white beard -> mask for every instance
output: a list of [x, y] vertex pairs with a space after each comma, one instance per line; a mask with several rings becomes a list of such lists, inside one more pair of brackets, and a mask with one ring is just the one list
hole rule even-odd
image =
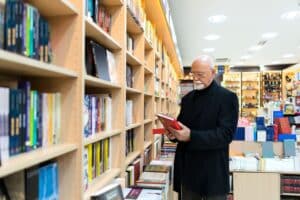
[[206, 86], [202, 83], [194, 83], [193, 86], [194, 84], [194, 89], [197, 90], [203, 90], [205, 87]]

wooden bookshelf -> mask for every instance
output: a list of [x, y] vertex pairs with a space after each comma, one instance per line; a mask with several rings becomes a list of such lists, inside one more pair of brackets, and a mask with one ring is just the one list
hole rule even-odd
[[121, 86], [117, 84], [109, 82], [109, 81], [102, 80], [96, 77], [90, 76], [91, 75], [86, 75], [84, 76], [85, 84], [87, 87], [104, 88], [117, 89], [121, 89]]
[[129, 153], [126, 158], [125, 161], [125, 165], [126, 167], [133, 162], [136, 158], [140, 156], [141, 152], [139, 151], [135, 151], [130, 153]]
[[[161, 33], [157, 35], [166, 47], [166, 55], [171, 61], [164, 64], [165, 68], [161, 69], [161, 52], [156, 51], [158, 44], [147, 39], [141, 26], [136, 21], [124, 0], [104, 0], [100, 2], [112, 16], [112, 20], [110, 33], [106, 32], [85, 15], [85, 1], [65, 0], [29, 0], [28, 3], [34, 5], [50, 24], [51, 44], [53, 52], [53, 62], [50, 64], [0, 49], [0, 78], [6, 82], [12, 78], [12, 82], [19, 80], [29, 80], [32, 84], [33, 88], [41, 92], [60, 92], [62, 97], [61, 112], [61, 140], [59, 144], [20, 154], [11, 158], [0, 167], [0, 177], [6, 177], [49, 160], [57, 161], [59, 172], [59, 199], [88, 199], [95, 192], [111, 182], [117, 176], [124, 178], [127, 166], [138, 157], [142, 155], [145, 147], [153, 147], [155, 138], [151, 132], [155, 124], [153, 120], [155, 116], [154, 109], [154, 102], [158, 100], [160, 108], [161, 97], [154, 95], [154, 83], [155, 79], [154, 68], [156, 60], [159, 62], [160, 70], [168, 71], [170, 67], [175, 72], [171, 75], [176, 79], [182, 73], [176, 70], [178, 58], [174, 57], [174, 46], [164, 43], [167, 41]], [[110, 94], [112, 101], [112, 130], [101, 132], [89, 138], [84, 138], [84, 100], [86, 94]], [[114, 55], [118, 71], [117, 75], [118, 83], [109, 82], [86, 74], [85, 66], [85, 37], [90, 37], [104, 47], [111, 51]], [[96, 143], [109, 137], [113, 148], [110, 153], [111, 168], [88, 185], [88, 190], [84, 191], [84, 149], [86, 145]], [[135, 129], [135, 151], [125, 156], [125, 142], [126, 130]], [[126, 99], [134, 100], [134, 114], [136, 123], [126, 126]], [[147, 1], [145, 10], [147, 17], [150, 16], [150, 21], [155, 24], [151, 8], [155, 13], [162, 14], [160, 4], [155, 3], [149, 8], [149, 1]], [[134, 87], [129, 89], [126, 85], [126, 64], [132, 65], [134, 73]], [[127, 51], [126, 38], [126, 33], [130, 33], [134, 38], [137, 45], [132, 54]], [[160, 75], [159, 83], [161, 88], [162, 84]], [[165, 21], [161, 24], [166, 25], [165, 18], [161, 18]], [[168, 38], [170, 33], [164, 32]], [[176, 97], [171, 97], [174, 101], [176, 101]], [[163, 31], [170, 30], [164, 27]]]
[[89, 200], [92, 194], [96, 192], [100, 189], [108, 184], [115, 178], [121, 175], [121, 169], [119, 168], [114, 168], [105, 172], [97, 178], [94, 180], [92, 182], [89, 186], [87, 190], [87, 191], [84, 192], [84, 198], [85, 200]]
[[65, 68], [61, 66], [57, 66], [53, 64], [50, 64], [46, 63], [33, 59], [20, 55], [3, 50], [0, 49], [0, 69], [1, 73], [8, 75], [13, 75], [17, 73], [20, 76], [28, 76], [47, 77], [51, 77], [74, 78], [78, 77], [78, 75], [75, 71]]
[[28, 3], [34, 6], [38, 9], [42, 16], [46, 17], [50, 17], [61, 16], [78, 14], [79, 12], [76, 7], [72, 4], [70, 0], [42, 0], [44, 1], [36, 0], [29, 0]]
[[84, 146], [89, 145], [87, 144], [95, 143], [97, 142], [105, 139], [108, 138], [120, 135], [122, 131], [121, 129], [117, 129], [117, 130], [110, 131], [106, 131], [98, 133], [90, 137], [85, 139], [84, 144]]
[[134, 129], [142, 125], [141, 123], [135, 123], [133, 124], [132, 124], [126, 127], [126, 130]]
[[148, 148], [148, 147], [152, 145], [152, 142], [150, 141], [145, 141], [144, 144], [144, 150]]
[[130, 94], [141, 94], [143, 93], [139, 90], [134, 88], [131, 88], [127, 87], [126, 90], [127, 93]]
[[132, 55], [133, 54], [127, 51], [126, 54], [126, 60], [128, 64], [135, 66], [141, 66], [142, 64], [142, 63], [136, 56]]
[[15, 156], [11, 158], [3, 164], [0, 168], [0, 178], [4, 177], [19, 171], [33, 166], [38, 164], [52, 159], [58, 157], [63, 156], [66, 154], [77, 150], [77, 145], [73, 144], [58, 144], [60, 145], [55, 145], [48, 147], [44, 147], [39, 149], [33, 150], [30, 152], [20, 154]]
[[107, 33], [89, 18], [87, 17], [85, 17], [86, 35], [87, 36], [93, 39], [99, 43], [110, 49], [115, 51], [120, 50], [121, 50], [122, 47], [121, 46], [114, 38]]

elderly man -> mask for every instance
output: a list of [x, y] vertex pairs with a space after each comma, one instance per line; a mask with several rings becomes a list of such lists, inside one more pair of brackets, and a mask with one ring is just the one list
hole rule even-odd
[[213, 59], [206, 55], [200, 55], [192, 64], [191, 72], [193, 76], [194, 90], [182, 98], [181, 108], [178, 120], [182, 128], [181, 130], [176, 130], [168, 127], [168, 136], [170, 140], [178, 142], [175, 158], [174, 181], [174, 190], [180, 193], [179, 199], [186, 200], [225, 200], [229, 189], [229, 147], [236, 129], [238, 118], [239, 107], [237, 96], [233, 93], [217, 84], [214, 80], [215, 73]]

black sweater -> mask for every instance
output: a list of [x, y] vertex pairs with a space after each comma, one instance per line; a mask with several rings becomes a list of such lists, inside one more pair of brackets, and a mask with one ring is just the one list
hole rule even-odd
[[228, 90], [220, 86], [214, 81], [209, 87], [203, 90], [194, 90], [187, 94], [182, 100], [181, 105], [181, 109], [178, 120], [191, 129], [191, 140], [188, 142], [179, 142], [176, 151], [174, 171], [174, 191], [180, 192], [180, 185], [182, 184], [188, 189], [202, 195], [212, 195], [227, 194], [229, 190], [229, 147], [236, 129], [238, 117], [239, 108], [237, 96]]

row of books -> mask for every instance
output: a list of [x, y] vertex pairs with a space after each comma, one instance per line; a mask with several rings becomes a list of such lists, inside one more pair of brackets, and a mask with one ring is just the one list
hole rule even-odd
[[0, 154], [2, 163], [9, 159], [10, 156], [13, 156], [23, 152], [26, 152], [39, 147], [46, 146], [59, 143], [61, 124], [60, 120], [61, 116], [61, 97], [60, 93], [41, 93], [35, 90], [31, 90], [31, 86], [30, 82], [20, 82], [16, 88], [10, 88], [0, 87]]
[[127, 64], [126, 67], [126, 86], [132, 88], [133, 88], [134, 84], [134, 79], [135, 81], [134, 76], [134, 74], [133, 67]]
[[126, 102], [126, 126], [128, 126], [134, 123], [135, 120], [134, 119], [133, 108], [134, 110], [133, 106], [134, 106], [133, 100], [127, 99]]
[[118, 83], [117, 68], [117, 64], [113, 53], [101, 45], [91, 39], [86, 38], [86, 50], [85, 48], [86, 53], [85, 60], [86, 70], [86, 74], [97, 77], [103, 80], [109, 81], [113, 83]]
[[55, 162], [51, 162], [47, 163], [44, 163], [38, 166], [33, 167], [6, 177], [0, 180], [0, 199], [6, 199], [4, 200], [15, 199], [35, 199], [44, 200], [55, 199], [59, 199], [59, 193], [58, 170], [58, 164]]
[[126, 48], [127, 46], [127, 51], [132, 54], [134, 53], [135, 47], [135, 41], [133, 37], [128, 33], [126, 35], [126, 46], [127, 44]]
[[101, 5], [101, 0], [85, 0], [86, 6], [85, 14], [87, 17], [92, 19], [98, 26], [102, 28], [105, 32], [110, 33], [112, 22], [112, 16], [109, 12], [104, 6], [105, 5]]
[[127, 0], [127, 6], [128, 10], [133, 17], [137, 24], [143, 29], [143, 27], [145, 19], [145, 13], [142, 7], [142, 1], [140, 0]]
[[98, 134], [102, 131], [112, 130], [112, 99], [110, 94], [98, 94], [96, 95], [85, 95], [84, 102], [84, 137], [87, 138], [96, 134]]
[[138, 158], [135, 160], [127, 167], [125, 177], [125, 186], [128, 187], [136, 185], [136, 183], [138, 180], [139, 179], [142, 168], [141, 165], [141, 158]]
[[84, 156], [83, 154], [84, 160], [83, 159], [84, 167], [84, 189], [86, 190], [88, 187], [89, 183], [90, 183], [96, 178], [111, 168], [111, 142], [110, 138], [108, 138], [98, 142], [85, 146], [84, 151]]
[[296, 193], [300, 194], [300, 176], [292, 175], [282, 175], [281, 178], [281, 191], [285, 193]]
[[134, 129], [129, 129], [131, 130], [126, 131], [126, 142], [125, 146], [126, 150], [125, 154], [126, 156], [130, 153], [135, 151], [135, 136]]
[[50, 29], [49, 24], [40, 14], [37, 8], [27, 3], [25, 3], [21, 0], [8, 0], [0, 2], [0, 14], [1, 18], [0, 29], [0, 48], [23, 55], [32, 58], [37, 59], [44, 62], [51, 62], [52, 58], [52, 52], [50, 44]]

